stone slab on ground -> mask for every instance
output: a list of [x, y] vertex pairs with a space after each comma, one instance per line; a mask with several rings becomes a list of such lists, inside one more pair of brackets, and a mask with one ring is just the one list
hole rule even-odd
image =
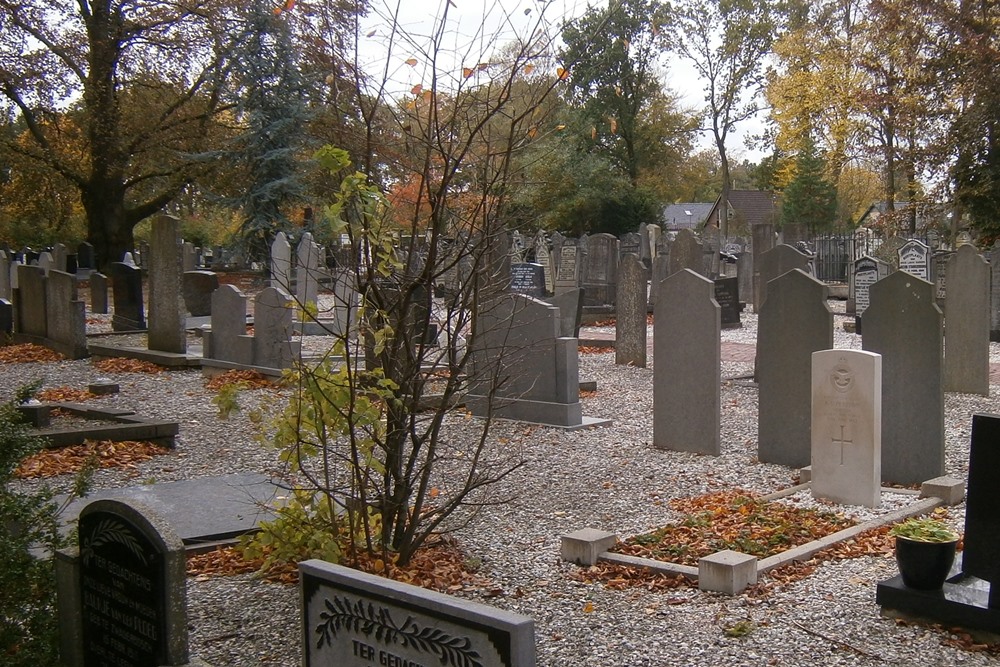
[[[93, 491], [88, 497], [73, 500], [61, 516], [67, 530], [75, 524], [81, 510], [86, 505], [96, 499], [124, 497], [138, 501], [155, 511], [166, 520], [186, 545], [229, 539], [255, 530], [261, 521], [270, 518], [270, 512], [260, 505], [271, 502], [281, 490], [265, 476], [257, 473], [241, 473], [214, 477], [206, 477], [174, 482]], [[65, 498], [56, 498], [57, 503], [61, 504]]]

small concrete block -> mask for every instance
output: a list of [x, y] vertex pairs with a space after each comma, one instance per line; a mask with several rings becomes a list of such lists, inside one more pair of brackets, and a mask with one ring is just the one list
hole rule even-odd
[[96, 381], [88, 385], [88, 391], [92, 394], [101, 396], [115, 394], [119, 393], [120, 387], [118, 383], [111, 381]]
[[811, 466], [806, 466], [799, 469], [799, 484], [806, 484], [811, 482], [811, 475], [812, 471]]
[[597, 380], [591, 380], [590, 381], [584, 380], [580, 380], [579, 383], [579, 391], [584, 392], [597, 392]]
[[757, 583], [757, 557], [730, 550], [725, 550], [710, 555], [699, 560], [699, 570], [698, 581], [700, 590], [720, 592], [732, 595], [740, 593], [750, 585]]
[[580, 565], [588, 566], [596, 564], [598, 556], [615, 545], [618, 537], [613, 533], [591, 528], [585, 528], [561, 537], [561, 556], [563, 560], [576, 563]]
[[17, 410], [28, 423], [37, 428], [45, 428], [50, 426], [51, 420], [51, 406], [43, 404], [30, 403], [17, 406]]
[[962, 502], [965, 496], [965, 482], [948, 476], [941, 476], [924, 482], [921, 486], [920, 498], [933, 497], [942, 499], [946, 505], [956, 505]]

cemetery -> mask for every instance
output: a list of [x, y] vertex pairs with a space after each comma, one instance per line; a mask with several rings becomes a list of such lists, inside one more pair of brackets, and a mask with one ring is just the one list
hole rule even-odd
[[[280, 382], [291, 369], [312, 367], [311, 383], [332, 393], [338, 377], [371, 363], [379, 347], [364, 336], [353, 272], [322, 269], [313, 237], [276, 238], [268, 274], [215, 272], [187, 250], [171, 217], [154, 222], [152, 242], [113, 266], [112, 278], [21, 263], [4, 254], [5, 300], [12, 302], [11, 344], [0, 348], [3, 401], [35, 381], [37, 399], [17, 406], [32, 433], [46, 438], [46, 458], [23, 461], [8, 486], [21, 494], [51, 488], [63, 504], [62, 531], [77, 529], [76, 541], [50, 555], [55, 564], [61, 661], [68, 665], [422, 665], [941, 664], [992, 664], [1000, 647], [996, 549], [1000, 536], [1000, 497], [994, 488], [1000, 415], [1000, 343], [990, 342], [997, 301], [990, 291], [992, 264], [968, 244], [949, 252], [947, 286], [920, 240], [892, 242], [897, 254], [855, 257], [845, 301], [816, 276], [817, 256], [781, 243], [726, 267], [717, 249], [693, 232], [567, 238], [558, 233], [511, 240], [502, 279], [474, 313], [449, 309], [449, 298], [473, 275], [460, 266], [431, 292], [381, 285], [369, 295], [408, 312], [400, 339], [424, 361], [406, 388], [359, 384], [350, 401], [413, 401], [414, 412], [439, 415], [445, 454], [426, 480], [428, 505], [403, 511], [432, 515], [450, 494], [468, 495], [402, 566], [383, 551], [351, 563], [338, 545], [327, 562], [316, 550], [262, 577], [262, 553], [235, 547], [296, 506], [311, 474], [344, 475], [299, 453], [290, 469], [286, 415], [313, 415], [301, 385]], [[964, 538], [944, 586], [924, 591], [901, 582], [892, 528], [911, 517], [932, 517]], [[76, 499], [66, 463], [82, 440], [107, 442], [87, 495]], [[317, 430], [314, 447], [333, 448], [387, 422], [360, 420], [333, 436]], [[388, 498], [333, 497], [332, 512], [387, 512]], [[482, 457], [487, 486], [464, 479], [468, 456]], [[449, 395], [450, 369], [468, 357], [461, 391]], [[132, 440], [167, 446], [131, 458]], [[484, 332], [463, 346], [472, 323]]]

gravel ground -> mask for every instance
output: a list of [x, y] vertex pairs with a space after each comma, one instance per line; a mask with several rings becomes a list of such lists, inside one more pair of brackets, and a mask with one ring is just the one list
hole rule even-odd
[[[469, 557], [483, 562], [480, 573], [503, 592], [497, 596], [475, 588], [462, 595], [535, 618], [538, 666], [795, 665], [996, 665], [997, 659], [942, 644], [947, 634], [882, 618], [874, 601], [876, 583], [896, 573], [892, 557], [868, 557], [822, 564], [812, 576], [762, 597], [726, 596], [685, 589], [655, 594], [642, 589], [614, 590], [569, 578], [577, 568], [559, 560], [559, 535], [588, 526], [614, 531], [624, 538], [673, 519], [667, 500], [737, 487], [765, 494], [794, 484], [794, 470], [756, 462], [756, 390], [745, 383], [725, 382], [722, 389], [722, 456], [714, 457], [655, 450], [652, 446], [652, 369], [614, 366], [613, 353], [580, 355], [580, 378], [597, 380], [598, 392], [584, 399], [584, 415], [614, 419], [613, 427], [570, 432], [507, 423], [498, 426], [492, 440], [508, 454], [524, 456], [525, 465], [490, 491], [497, 496], [512, 495], [512, 502], [484, 508], [457, 536]], [[243, 416], [254, 407], [278, 406], [282, 396], [272, 391], [245, 392], [241, 415], [220, 421], [199, 371], [177, 371], [157, 375], [117, 374], [122, 392], [99, 403], [135, 409], [142, 415], [182, 421], [175, 452], [129, 469], [98, 471], [96, 489], [247, 471], [270, 472], [279, 467], [275, 453], [257, 443], [257, 427]], [[299, 665], [298, 589], [242, 576], [188, 579], [191, 653], [215, 665]], [[1000, 412], [995, 385], [990, 398], [952, 394], [946, 396], [947, 474], [966, 478], [972, 413]], [[49, 364], [4, 364], [0, 369], [0, 385], [8, 398], [15, 385], [41, 377], [46, 387], [65, 386], [80, 388], [102, 375], [87, 360]], [[744, 312], [744, 328], [722, 332], [725, 342], [754, 343], [756, 316]], [[842, 331], [843, 314], [836, 315], [835, 346], [860, 348], [860, 338]], [[726, 636], [723, 628], [749, 618], [754, 630], [740, 639]], [[753, 364], [727, 362], [722, 370], [725, 378], [750, 373]], [[953, 524], [962, 526], [963, 506], [951, 510]], [[991, 360], [1000, 362], [1000, 346], [991, 343]], [[48, 482], [65, 488], [66, 479]], [[842, 301], [830, 305], [842, 314]]]

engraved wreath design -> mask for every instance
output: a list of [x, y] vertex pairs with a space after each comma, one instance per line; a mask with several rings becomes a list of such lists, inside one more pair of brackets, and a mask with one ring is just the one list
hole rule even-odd
[[349, 599], [335, 596], [324, 600], [325, 611], [320, 613], [321, 623], [316, 626], [315, 631], [318, 636], [316, 647], [331, 646], [338, 631], [343, 629], [368, 636], [374, 635], [375, 639], [387, 645], [397, 643], [406, 648], [413, 648], [436, 656], [442, 665], [450, 665], [454, 667], [483, 667], [480, 654], [472, 648], [469, 638], [454, 637], [439, 629], [427, 627], [421, 628], [409, 615], [400, 627], [393, 621], [389, 609], [359, 600], [352, 604]]
[[117, 543], [126, 547], [144, 566], [148, 563], [142, 547], [128, 527], [122, 523], [113, 519], [104, 519], [98, 523], [93, 532], [84, 539], [81, 554], [84, 566], [88, 566], [90, 560], [94, 554], [94, 550], [107, 543]]

